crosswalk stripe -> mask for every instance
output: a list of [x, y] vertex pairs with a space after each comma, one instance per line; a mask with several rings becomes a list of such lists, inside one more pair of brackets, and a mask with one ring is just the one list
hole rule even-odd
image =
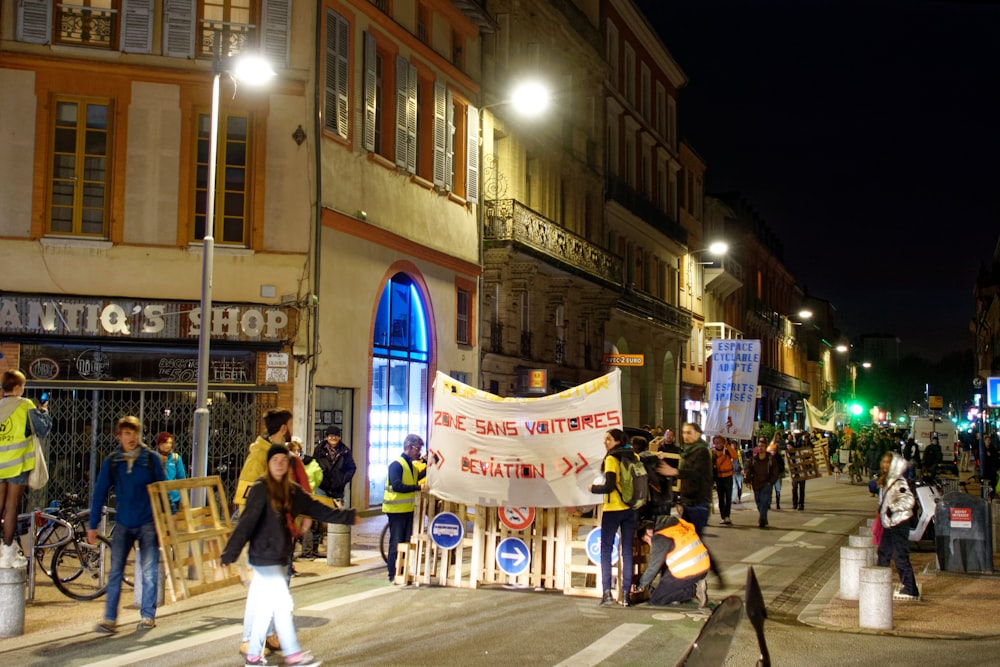
[[642, 624], [626, 623], [621, 625], [574, 655], [559, 663], [554, 667], [591, 667], [599, 664], [611, 656], [634, 639], [651, 626]]

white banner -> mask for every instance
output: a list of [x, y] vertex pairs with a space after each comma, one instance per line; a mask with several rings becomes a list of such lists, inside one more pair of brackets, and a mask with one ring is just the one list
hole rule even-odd
[[602, 472], [605, 454], [604, 435], [609, 429], [622, 427], [621, 411], [620, 370], [616, 369], [607, 375], [560, 393], [538, 398], [504, 398], [466, 385], [438, 372], [435, 379], [432, 424], [429, 437], [427, 482], [433, 495], [445, 500], [483, 506], [570, 507], [601, 503], [603, 496], [589, 492], [589, 487]]
[[732, 438], [749, 439], [753, 436], [761, 345], [759, 340], [712, 339], [711, 343], [712, 353], [712, 369], [709, 387], [709, 406], [704, 432], [710, 435], [717, 434]]
[[836, 429], [836, 403], [831, 403], [825, 410], [821, 411], [807, 400], [803, 399], [806, 410], [806, 425], [812, 432], [823, 431], [834, 432]]

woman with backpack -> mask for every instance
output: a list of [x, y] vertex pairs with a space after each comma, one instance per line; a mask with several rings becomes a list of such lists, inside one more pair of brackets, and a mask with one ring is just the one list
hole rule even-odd
[[620, 429], [611, 429], [605, 433], [604, 444], [607, 453], [603, 463], [603, 479], [599, 477], [589, 490], [596, 494], [605, 494], [601, 522], [601, 566], [603, 594], [600, 606], [607, 607], [615, 604], [612, 588], [611, 564], [615, 535], [620, 532], [620, 550], [622, 562], [622, 591], [620, 603], [626, 607], [631, 606], [629, 595], [632, 583], [633, 567], [632, 549], [637, 523], [635, 511], [623, 500], [621, 483], [621, 459], [627, 456], [638, 461], [638, 457], [626, 442], [624, 432]]

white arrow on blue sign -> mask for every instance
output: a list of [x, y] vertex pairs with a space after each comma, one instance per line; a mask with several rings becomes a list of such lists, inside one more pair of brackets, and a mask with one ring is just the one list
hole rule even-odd
[[989, 377], [987, 380], [987, 403], [988, 407], [1000, 407], [1000, 377]]
[[530, 562], [530, 554], [525, 543], [519, 538], [512, 537], [504, 540], [499, 544], [496, 550], [496, 557], [498, 565], [502, 571], [509, 575], [518, 575], [522, 573], [527, 569]]
[[433, 542], [439, 547], [443, 549], [448, 550], [455, 548], [461, 542], [464, 535], [464, 527], [462, 521], [455, 514], [448, 512], [442, 512], [434, 517], [430, 524], [430, 535]]

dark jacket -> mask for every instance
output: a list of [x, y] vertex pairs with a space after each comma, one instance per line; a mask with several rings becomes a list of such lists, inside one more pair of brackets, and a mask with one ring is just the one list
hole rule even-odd
[[319, 487], [331, 497], [343, 498], [346, 485], [350, 482], [356, 471], [356, 466], [350, 449], [341, 441], [336, 447], [331, 449], [326, 442], [321, 443], [314, 452], [314, 457], [323, 471], [323, 479]]
[[99, 471], [91, 501], [88, 528], [97, 529], [102, 516], [102, 509], [107, 499], [109, 491], [114, 488], [116, 498], [116, 522], [126, 528], [136, 528], [153, 522], [153, 512], [147, 486], [155, 482], [165, 481], [165, 473], [160, 456], [141, 443], [137, 448], [137, 456], [130, 461], [124, 454], [120, 446], [115, 452], [104, 460]]
[[694, 443], [682, 446], [679, 474], [681, 485], [679, 496], [679, 501], [682, 505], [689, 506], [711, 503], [713, 482], [712, 467], [712, 458], [707, 443], [702, 440], [698, 440]]
[[266, 483], [262, 477], [251, 488], [241, 516], [223, 551], [221, 561], [224, 566], [235, 562], [246, 543], [250, 541], [249, 560], [251, 565], [265, 566], [270, 565], [287, 565], [291, 562], [294, 544], [289, 526], [293, 518], [300, 515], [306, 515], [323, 522], [351, 525], [355, 519], [355, 509], [335, 510], [316, 500], [306, 493], [295, 483], [291, 483], [292, 497], [290, 516], [283, 516], [274, 509], [269, 497]]
[[779, 471], [777, 462], [773, 456], [768, 455], [762, 460], [757, 456], [753, 456], [751, 460], [745, 465], [745, 477], [755, 491], [759, 491], [769, 484], [773, 485], [779, 478]]

